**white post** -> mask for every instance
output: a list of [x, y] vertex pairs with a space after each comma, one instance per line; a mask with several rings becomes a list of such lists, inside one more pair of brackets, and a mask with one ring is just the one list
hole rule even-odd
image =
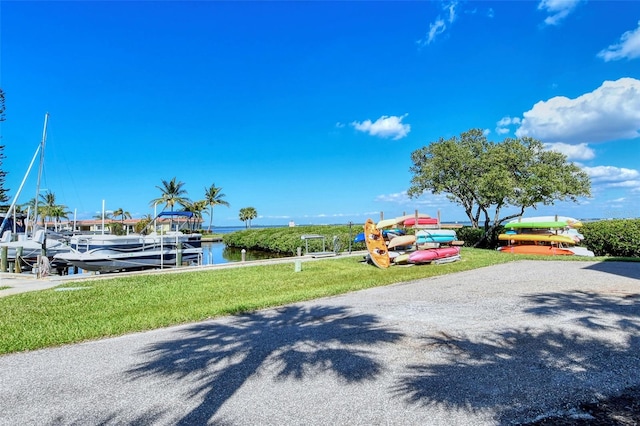
[[78, 208], [74, 209], [74, 215], [73, 226], [72, 233], [74, 233], [76, 232], [77, 220], [76, 222], [77, 213], [77, 209]]
[[105, 201], [103, 198], [102, 203], [102, 235], [104, 235], [105, 229]]
[[156, 201], [154, 204], [154, 232], [157, 232], [157, 206], [158, 202]]
[[27, 213], [26, 220], [24, 223], [25, 227], [24, 232], [24, 236], [25, 240], [27, 239], [28, 231], [28, 227], [30, 220], [30, 214], [31, 212], [30, 205], [27, 210]]
[[160, 252], [161, 250], [160, 257], [160, 266], [162, 270], [163, 268], [164, 252], [163, 239], [163, 235], [161, 232], [160, 237]]

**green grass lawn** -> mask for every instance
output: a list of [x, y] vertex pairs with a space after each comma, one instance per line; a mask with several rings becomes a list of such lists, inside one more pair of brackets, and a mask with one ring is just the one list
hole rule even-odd
[[289, 263], [203, 271], [126, 276], [118, 276], [108, 279], [64, 283], [64, 287], [80, 288], [72, 291], [46, 290], [19, 294], [0, 298], [0, 354], [41, 348], [146, 330], [270, 307], [394, 283], [473, 269], [530, 257], [526, 257], [486, 250], [463, 248], [461, 261], [442, 265], [396, 266], [383, 270], [361, 262], [359, 257], [339, 257], [303, 263], [302, 272], [294, 272], [294, 262]]

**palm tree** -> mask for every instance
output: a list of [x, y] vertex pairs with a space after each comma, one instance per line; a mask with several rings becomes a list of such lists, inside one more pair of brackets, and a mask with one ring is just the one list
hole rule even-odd
[[[165, 203], [165, 208], [169, 206], [171, 211], [173, 213], [175, 204], [179, 204], [186, 207], [191, 201], [186, 197], [187, 191], [183, 189], [184, 183], [176, 181], [176, 176], [170, 181], [162, 180], [162, 186], [155, 186], [162, 192], [162, 196], [151, 201], [150, 205], [154, 206], [156, 204], [161, 203]], [[173, 217], [171, 217], [170, 228], [171, 230], [173, 226]]]
[[[56, 203], [56, 197], [54, 193], [48, 190], [45, 194], [40, 194], [38, 203], [38, 216], [41, 221], [41, 225], [44, 227], [47, 220], [55, 222], [54, 227], [57, 227], [57, 223], [62, 218], [68, 219], [68, 215], [72, 212], [69, 211], [67, 206]], [[28, 209], [35, 213], [36, 199], [32, 198], [30, 201], [17, 207], [15, 212], [24, 212]], [[33, 219], [34, 223], [37, 223], [38, 218], [34, 217]]]
[[170, 181], [162, 180], [162, 186], [155, 186], [162, 192], [162, 196], [151, 201], [150, 205], [152, 206], [159, 203], [165, 203], [165, 207], [170, 207], [171, 212], [173, 212], [175, 204], [179, 204], [185, 206], [191, 201], [186, 197], [187, 191], [183, 189], [184, 183], [176, 181], [176, 176]]
[[153, 217], [149, 214], [145, 214], [135, 225], [134, 228], [134, 232], [139, 233], [146, 233], [146, 229], [149, 224], [153, 221]]
[[121, 226], [122, 232], [127, 233], [124, 223], [125, 218], [126, 219], [130, 219], [132, 218], [131, 214], [127, 211], [125, 211], [121, 208], [119, 208], [114, 211], [113, 212], [112, 214], [114, 218], [120, 217], [121, 219]]
[[247, 229], [247, 223], [249, 229], [251, 226], [251, 220], [256, 218], [257, 216], [257, 212], [255, 208], [251, 207], [246, 207], [248, 208], [241, 208], [239, 212], [239, 217], [241, 221], [245, 222], [245, 226]]
[[[184, 211], [193, 212], [193, 224], [197, 222], [201, 224], [202, 222], [202, 213], [206, 208], [207, 203], [206, 200], [198, 200], [200, 201], [191, 202], [184, 206]], [[191, 224], [190, 229], [193, 230], [194, 226]]]
[[[104, 215], [105, 220], [111, 220], [112, 218], [112, 212], [108, 211], [106, 211], [105, 210]], [[103, 213], [101, 212], [97, 212], [93, 217], [93, 219], [98, 220], [102, 220], [103, 218]]]
[[[45, 226], [45, 219], [53, 216], [49, 213], [56, 207], [56, 200], [55, 195], [52, 191], [48, 191], [44, 194], [40, 194], [40, 200], [38, 204], [42, 203], [40, 215], [42, 220], [42, 225]], [[38, 218], [33, 218], [36, 220]]]
[[65, 218], [63, 219], [68, 219], [68, 215], [70, 212], [68, 211], [66, 206], [62, 205], [56, 205], [52, 206], [47, 206], [47, 214], [54, 222], [54, 230], [57, 231], [58, 229], [58, 225], [61, 221], [60, 219]]
[[34, 210], [35, 202], [35, 198], [33, 198], [26, 203], [20, 205], [20, 210], [16, 209], [17, 213], [18, 211], [27, 212], [28, 209], [31, 212], [35, 211]]
[[[57, 228], [57, 222], [62, 218], [68, 219], [68, 214], [70, 213], [67, 206], [61, 204], [57, 204], [55, 194], [49, 190], [44, 194], [40, 194], [40, 199], [39, 206], [42, 202], [40, 217], [41, 217], [43, 227], [45, 223], [45, 219], [49, 219], [50, 221], [54, 221], [54, 228]], [[35, 207], [35, 201], [31, 200], [32, 205]]]
[[208, 205], [210, 209], [209, 213], [210, 219], [209, 227], [208, 231], [211, 232], [212, 227], [213, 215], [213, 208], [217, 205], [223, 205], [229, 207], [229, 203], [222, 199], [226, 196], [222, 192], [221, 194], [222, 188], [216, 187], [214, 183], [208, 188], [205, 187], [205, 200]]
[[131, 214], [127, 211], [125, 211], [121, 208], [118, 208], [112, 213], [115, 218], [119, 217], [121, 218], [121, 222], [124, 226], [124, 220], [126, 219], [130, 219], [132, 218]]

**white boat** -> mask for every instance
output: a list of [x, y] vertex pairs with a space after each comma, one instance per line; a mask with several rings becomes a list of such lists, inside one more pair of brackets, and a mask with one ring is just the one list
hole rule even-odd
[[[70, 265], [88, 271], [109, 272], [180, 266], [184, 264], [201, 264], [202, 257], [201, 234], [197, 233], [185, 233], [178, 230], [162, 233], [119, 235], [103, 234], [81, 235], [75, 235], [70, 238], [69, 243], [70, 251], [56, 254], [52, 257], [54, 262]], [[190, 218], [194, 215], [190, 212], [162, 212], [155, 218], [180, 216]]]
[[201, 234], [187, 234], [177, 231], [164, 234], [138, 235], [99, 235], [77, 236], [72, 237], [70, 242], [71, 250], [64, 253], [59, 253], [54, 256], [54, 262], [63, 262], [87, 271], [109, 272], [155, 268], [175, 267], [184, 264], [200, 264], [202, 256]]
[[45, 238], [46, 231], [42, 229], [36, 231], [32, 238], [28, 238], [23, 234], [19, 234], [17, 240], [12, 241], [12, 233], [6, 230], [0, 242], [0, 247], [7, 247], [7, 261], [14, 262], [19, 251], [21, 249], [20, 260], [27, 264], [34, 264], [40, 256], [44, 253], [50, 258], [59, 253], [69, 252], [70, 248], [66, 241], [52, 238]]

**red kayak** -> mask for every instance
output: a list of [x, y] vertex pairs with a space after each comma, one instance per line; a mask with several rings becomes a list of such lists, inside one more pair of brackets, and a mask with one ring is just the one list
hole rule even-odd
[[[421, 218], [419, 217], [417, 221], [418, 226], [419, 225], [437, 225], [438, 223], [438, 219], [436, 218]], [[404, 221], [403, 224], [405, 227], [409, 227], [417, 225], [416, 224], [416, 219], [414, 218], [409, 218]]]
[[429, 249], [419, 250], [412, 252], [409, 256], [409, 263], [425, 263], [448, 258], [460, 255], [460, 247], [456, 246], [452, 247], [436, 248]]

